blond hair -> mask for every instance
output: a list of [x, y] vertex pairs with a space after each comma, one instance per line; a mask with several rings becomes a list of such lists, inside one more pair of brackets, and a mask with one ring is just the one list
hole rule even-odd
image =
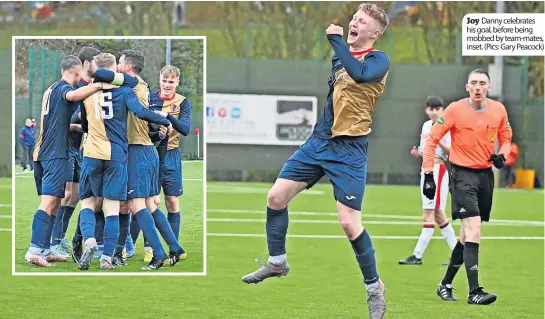
[[368, 3], [363, 3], [359, 5], [359, 9], [367, 15], [375, 20], [380, 24], [381, 28], [381, 34], [383, 33], [389, 24], [389, 19], [385, 10], [378, 6], [374, 4]]
[[114, 55], [110, 53], [101, 53], [94, 57], [97, 67], [98, 68], [108, 68], [116, 64], [116, 59]]
[[180, 70], [176, 67], [172, 65], [166, 65], [161, 69], [160, 74], [165, 76], [168, 77], [174, 76], [174, 77], [178, 78], [180, 75]]

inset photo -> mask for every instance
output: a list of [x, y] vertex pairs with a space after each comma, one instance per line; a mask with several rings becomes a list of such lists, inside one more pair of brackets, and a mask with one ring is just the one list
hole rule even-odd
[[13, 275], [206, 275], [205, 230], [205, 149], [202, 136], [205, 83], [205, 37], [13, 37], [13, 138], [15, 149], [13, 159]]

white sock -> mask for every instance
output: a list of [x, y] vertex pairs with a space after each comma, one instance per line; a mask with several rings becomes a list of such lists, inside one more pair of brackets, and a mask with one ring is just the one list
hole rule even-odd
[[34, 255], [38, 255], [42, 254], [43, 250], [43, 249], [35, 247], [29, 247], [29, 252]]
[[90, 238], [89, 238], [85, 241], [85, 245], [88, 249], [91, 245], [96, 244], [96, 239], [92, 237]]
[[[416, 258], [421, 259], [429, 243], [430, 242], [434, 232], [434, 229], [433, 224], [424, 224], [422, 230], [421, 234], [419, 238], [416, 246], [414, 250], [413, 254]], [[431, 227], [428, 226], [433, 226]]]
[[287, 261], [287, 255], [285, 254], [281, 254], [283, 255], [273, 256], [269, 256], [268, 261], [269, 262], [272, 264], [276, 265], [280, 265]]
[[106, 261], [110, 263], [112, 262], [111, 259], [111, 257], [106, 255], [102, 254], [100, 258], [100, 261]]
[[455, 233], [453, 228], [451, 224], [447, 221], [445, 224], [441, 225], [440, 224], [441, 232], [451, 250], [453, 250], [457, 242]]

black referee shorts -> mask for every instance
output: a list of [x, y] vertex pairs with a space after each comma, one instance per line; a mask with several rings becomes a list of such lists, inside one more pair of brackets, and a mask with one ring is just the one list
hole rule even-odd
[[472, 169], [452, 164], [450, 181], [450, 185], [452, 212], [452, 220], [463, 219], [470, 217], [480, 216], [482, 221], [489, 221], [493, 199], [494, 183], [494, 176], [491, 168], [485, 169]]

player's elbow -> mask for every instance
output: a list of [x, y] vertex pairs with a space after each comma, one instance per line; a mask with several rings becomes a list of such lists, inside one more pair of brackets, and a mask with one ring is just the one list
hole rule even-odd
[[75, 102], [84, 100], [85, 96], [77, 91], [78, 90], [73, 90], [75, 91], [71, 91], [66, 94], [65, 99], [70, 102]]
[[382, 80], [383, 76], [377, 73], [375, 73], [363, 72], [359, 74], [352, 77], [355, 82], [357, 83], [361, 83], [378, 82]]
[[71, 102], [76, 101], [77, 93], [76, 95], [75, 91], [71, 91], [69, 92], [65, 95], [65, 97], [66, 101]]

